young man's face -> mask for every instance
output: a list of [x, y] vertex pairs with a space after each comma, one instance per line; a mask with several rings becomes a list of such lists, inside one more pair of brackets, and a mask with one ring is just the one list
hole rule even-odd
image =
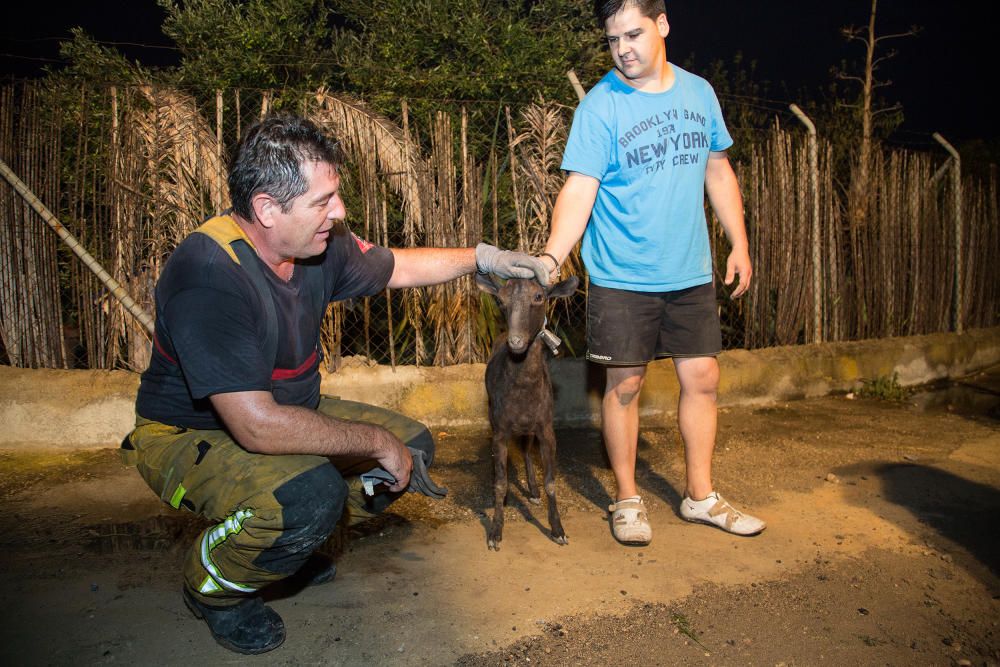
[[302, 259], [319, 255], [325, 251], [330, 237], [330, 231], [336, 222], [345, 218], [346, 210], [339, 193], [340, 178], [335, 167], [325, 162], [307, 161], [301, 168], [309, 186], [306, 192], [292, 200], [287, 213], [279, 211], [275, 214], [272, 245], [281, 257]]
[[626, 5], [621, 11], [606, 20], [605, 29], [606, 37], [616, 68], [629, 81], [639, 85], [659, 75], [666, 62], [665, 38], [670, 30], [665, 14], [661, 14], [654, 19], [644, 16], [635, 5]]

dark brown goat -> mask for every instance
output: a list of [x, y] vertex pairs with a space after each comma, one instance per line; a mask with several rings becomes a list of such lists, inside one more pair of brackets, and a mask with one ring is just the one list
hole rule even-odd
[[499, 550], [504, 524], [504, 503], [507, 493], [508, 444], [512, 436], [526, 436], [524, 455], [526, 479], [532, 502], [539, 503], [540, 499], [531, 452], [532, 441], [537, 440], [544, 474], [544, 487], [548, 503], [548, 514], [552, 539], [561, 545], [568, 542], [560, 520], [555, 497], [556, 441], [553, 427], [553, 397], [544, 341], [538, 339], [544, 327], [547, 298], [568, 296], [574, 293], [579, 282], [577, 277], [572, 277], [546, 289], [532, 279], [512, 279], [500, 286], [490, 276], [476, 275], [479, 288], [497, 297], [507, 320], [507, 333], [496, 340], [486, 371], [486, 386], [490, 404], [489, 412], [493, 435], [495, 512], [488, 536], [488, 549]]

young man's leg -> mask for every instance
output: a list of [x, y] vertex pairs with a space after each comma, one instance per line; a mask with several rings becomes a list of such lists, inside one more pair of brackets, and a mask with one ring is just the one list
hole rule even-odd
[[640, 393], [647, 366], [632, 366], [620, 367], [608, 366], [607, 371], [606, 388], [602, 403], [602, 432], [610, 463], [616, 479], [616, 501], [639, 495], [635, 479], [639, 422], [638, 406]]
[[678, 425], [685, 447], [686, 480], [685, 495], [681, 502], [680, 515], [687, 520], [714, 525], [732, 533], [744, 535], [757, 534], [765, 528], [764, 522], [738, 511], [712, 489], [712, 460], [717, 432], [717, 414], [716, 399], [719, 380], [719, 367], [716, 356], [721, 350], [721, 337], [714, 285], [709, 283], [665, 294], [664, 299], [666, 308], [657, 352], [673, 357], [680, 388], [678, 411]]
[[678, 425], [685, 448], [686, 479], [685, 496], [697, 500], [703, 500], [713, 491], [711, 468], [717, 429], [717, 410], [716, 401], [719, 378], [719, 367], [716, 357], [689, 357], [673, 359], [680, 387], [678, 410]]
[[713, 489], [712, 478], [712, 461], [717, 431], [717, 411], [716, 400], [719, 377], [719, 367], [716, 357], [688, 357], [674, 359], [680, 386], [680, 395], [678, 411], [678, 424], [685, 447], [686, 480], [685, 495], [681, 503], [680, 515], [687, 520], [714, 525], [734, 534], [751, 535], [761, 532], [767, 526], [761, 519], [740, 512]]
[[606, 449], [616, 482], [615, 502], [609, 506], [609, 518], [613, 535], [621, 544], [641, 546], [648, 544], [653, 537], [645, 506], [639, 494], [635, 477], [639, 422], [638, 406], [640, 393], [646, 372], [646, 365], [636, 366], [607, 366], [606, 390], [602, 403], [602, 430]]
[[639, 424], [639, 398], [648, 362], [652, 359], [661, 319], [662, 305], [656, 295], [600, 287], [592, 284], [588, 294], [588, 359], [605, 365], [607, 375], [605, 392], [602, 402], [602, 432], [610, 463], [616, 479], [615, 502], [609, 506], [609, 518], [614, 537], [623, 544], [644, 545], [650, 542], [652, 534], [645, 507], [640, 498], [635, 477]]

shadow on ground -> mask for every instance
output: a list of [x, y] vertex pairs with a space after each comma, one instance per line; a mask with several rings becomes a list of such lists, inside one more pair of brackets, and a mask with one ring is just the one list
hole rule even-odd
[[884, 498], [905, 508], [920, 522], [968, 552], [995, 575], [1000, 575], [1000, 490], [936, 467], [912, 464], [888, 464], [875, 467], [874, 472], [882, 480]]

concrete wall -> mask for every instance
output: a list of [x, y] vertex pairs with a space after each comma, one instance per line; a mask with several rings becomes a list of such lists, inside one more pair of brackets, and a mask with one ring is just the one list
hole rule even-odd
[[[1000, 327], [969, 331], [962, 335], [944, 334], [844, 343], [733, 351], [721, 354], [722, 377], [719, 400], [721, 405], [764, 404], [855, 389], [863, 379], [898, 373], [901, 385], [913, 385], [963, 376], [1000, 362]], [[28, 370], [0, 366], [0, 448], [41, 446], [71, 449], [116, 446], [131, 427], [138, 376], [129, 372]], [[323, 393], [389, 407], [438, 427], [488, 428], [483, 363], [440, 368], [367, 366], [351, 358], [336, 374], [323, 376]], [[583, 361], [556, 359], [552, 365], [557, 421], [562, 425], [597, 423], [603, 375], [601, 369]], [[644, 418], [662, 419], [674, 414], [678, 389], [670, 360], [651, 363], [640, 406]]]

